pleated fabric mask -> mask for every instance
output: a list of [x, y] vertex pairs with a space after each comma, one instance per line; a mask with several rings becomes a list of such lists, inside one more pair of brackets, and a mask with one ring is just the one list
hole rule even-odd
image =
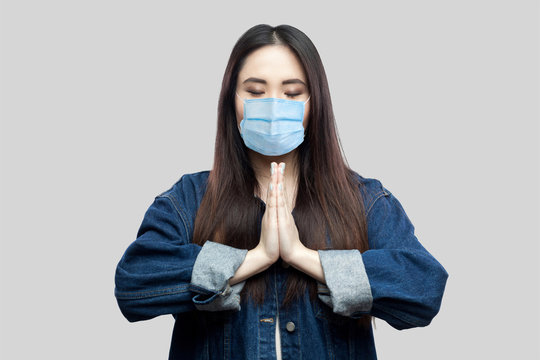
[[303, 117], [304, 119], [305, 104], [309, 101], [310, 95], [306, 101], [300, 101], [277, 98], [242, 99], [237, 92], [236, 95], [243, 100], [244, 107], [243, 118], [240, 124], [240, 133], [247, 147], [261, 154], [269, 156], [276, 156], [285, 154], [295, 149], [303, 142], [304, 136]]

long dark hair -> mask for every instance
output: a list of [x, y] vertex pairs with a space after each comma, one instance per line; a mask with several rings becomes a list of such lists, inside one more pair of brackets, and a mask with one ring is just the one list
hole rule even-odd
[[[286, 45], [294, 52], [303, 66], [307, 79], [310, 96], [310, 119], [306, 128], [304, 141], [297, 147], [298, 182], [294, 216], [301, 242], [310, 249], [328, 249], [326, 242], [327, 231], [330, 237], [332, 249], [357, 249], [363, 252], [368, 249], [366, 215], [358, 181], [342, 153], [336, 128], [327, 79], [321, 59], [313, 43], [303, 32], [290, 25], [271, 26], [266, 24], [260, 24], [249, 29], [239, 38], [232, 51], [223, 78], [218, 108], [217, 134], [215, 144], [214, 163], [208, 179], [207, 188], [195, 219], [193, 242], [200, 245], [209, 240], [248, 250], [255, 248], [259, 242], [261, 229], [257, 226], [262, 204], [253, 194], [260, 191], [259, 184], [248, 156], [248, 151], [238, 131], [235, 109], [235, 93], [237, 78], [247, 56], [256, 49], [268, 45]], [[291, 267], [287, 282], [286, 296], [283, 302], [285, 306], [304, 293], [308, 285], [312, 301], [317, 301], [316, 280], [304, 273]], [[258, 304], [263, 303], [269, 274], [267, 270], [247, 279], [240, 296], [243, 301], [249, 296]], [[363, 316], [358, 323], [368, 326], [371, 316]]]

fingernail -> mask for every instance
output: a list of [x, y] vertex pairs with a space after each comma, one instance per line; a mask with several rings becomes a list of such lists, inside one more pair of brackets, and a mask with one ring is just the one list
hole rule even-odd
[[278, 186], [279, 190], [282, 190], [282, 183], [279, 183]]
[[274, 184], [270, 183], [270, 190], [273, 190], [273, 185]]
[[275, 165], [273, 162], [271, 165], [271, 175], [273, 175], [275, 170]]
[[283, 175], [285, 167], [285, 163], [283, 163], [281, 167], [281, 172]]

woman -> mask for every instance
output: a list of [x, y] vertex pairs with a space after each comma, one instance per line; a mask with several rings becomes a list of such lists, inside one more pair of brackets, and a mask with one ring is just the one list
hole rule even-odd
[[292, 26], [256, 25], [243, 34], [234, 47], [225, 72], [219, 102], [217, 134], [213, 170], [183, 175], [171, 188], [156, 197], [146, 213], [135, 240], [127, 249], [117, 266], [115, 295], [123, 315], [131, 322], [150, 319], [163, 314], [172, 314], [175, 319], [169, 359], [264, 359], [299, 358], [322, 359], [376, 359], [371, 320], [373, 316], [384, 320], [397, 330], [428, 325], [439, 310], [448, 275], [444, 268], [420, 243], [414, 234], [414, 228], [397, 198], [376, 179], [362, 177], [346, 165], [340, 150], [325, 72], [316, 48], [305, 34]]

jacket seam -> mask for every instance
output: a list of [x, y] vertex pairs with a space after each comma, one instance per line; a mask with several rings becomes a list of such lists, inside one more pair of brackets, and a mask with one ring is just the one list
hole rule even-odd
[[187, 222], [186, 216], [183, 211], [179, 204], [178, 206], [174, 200], [173, 202], [173, 198], [175, 201], [176, 199], [171, 193], [164, 195], [160, 195], [160, 197], [163, 197], [169, 199], [176, 211], [182, 221], [185, 230], [188, 238], [189, 239], [191, 235], [190, 234], [190, 227], [188, 227]]
[[372, 202], [367, 211], [366, 215], [370, 215], [369, 214], [371, 210], [375, 204], [381, 197], [389, 195], [383, 189], [381, 192], [377, 193], [375, 200]]
[[202, 295], [212, 295], [219, 294], [220, 292], [220, 290], [216, 291], [210, 290], [204, 287], [192, 283], [188, 284], [188, 285], [191, 291], [198, 293]]
[[161, 296], [177, 294], [187, 292], [189, 292], [189, 285], [182, 285], [163, 289], [147, 291], [142, 291], [128, 292], [115, 290], [115, 296], [120, 300], [140, 299]]

